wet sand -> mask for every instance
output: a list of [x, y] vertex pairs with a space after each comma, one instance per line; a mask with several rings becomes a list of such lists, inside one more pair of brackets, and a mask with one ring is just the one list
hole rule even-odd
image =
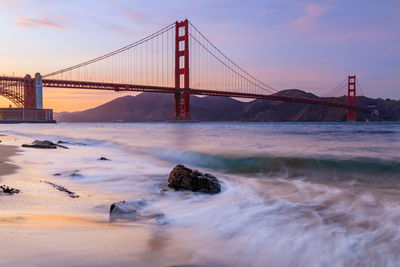
[[[31, 168], [25, 166], [24, 162], [29, 161], [31, 152], [36, 150], [23, 150], [19, 148], [22, 141], [11, 136], [0, 136], [3, 142], [0, 146], [0, 183], [20, 189], [22, 193], [14, 195], [0, 194], [0, 266], [167, 266], [184, 264], [190, 261], [191, 252], [185, 250], [178, 240], [171, 241], [167, 232], [160, 232], [161, 228], [153, 222], [109, 223], [108, 212], [110, 204], [121, 199], [117, 196], [100, 196], [89, 188], [81, 187], [73, 183], [60, 182], [82, 195], [79, 199], [72, 199], [64, 193], [41, 181], [44, 177]], [[177, 255], [174, 250], [181, 251]], [[40, 151], [46, 153], [51, 153], [47, 151]]]
[[[8, 175], [14, 173], [17, 169], [18, 167], [12, 163], [9, 159], [11, 157], [17, 154], [18, 150], [19, 149], [15, 146], [6, 145], [0, 144], [0, 178], [5, 175]], [[1, 140], [6, 137], [4, 135], [0, 135], [0, 140]]]

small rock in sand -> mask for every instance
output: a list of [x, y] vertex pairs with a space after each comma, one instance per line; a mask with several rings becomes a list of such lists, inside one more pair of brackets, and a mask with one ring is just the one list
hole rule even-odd
[[221, 192], [221, 187], [220, 183], [217, 178], [210, 174], [203, 174], [194, 169], [194, 171], [182, 165], [177, 165], [171, 172], [169, 176], [168, 182], [168, 186], [176, 190], [189, 190], [195, 192], [200, 192], [210, 194], [215, 194]]
[[81, 177], [82, 175], [79, 170], [77, 170], [73, 171], [73, 172], [69, 174], [69, 176], [74, 177]]
[[60, 176], [64, 175], [62, 176], [78, 177], [82, 177], [82, 173], [81, 175], [80, 170], [75, 170], [73, 171], [61, 173], [54, 173], [53, 176]]
[[2, 191], [3, 193], [11, 195], [20, 193], [20, 190], [19, 189], [11, 188], [5, 185], [1, 185], [3, 186], [0, 186], [0, 192]]
[[111, 161], [111, 160], [105, 157], [101, 157], [97, 160], [110, 161]]

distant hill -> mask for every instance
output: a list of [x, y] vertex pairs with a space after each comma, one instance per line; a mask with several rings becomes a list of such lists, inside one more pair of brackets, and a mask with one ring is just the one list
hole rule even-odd
[[[306, 104], [264, 100], [255, 100], [248, 102], [239, 101], [231, 98], [210, 96], [203, 97], [191, 96], [191, 115], [193, 120], [198, 121], [249, 121], [253, 122], [258, 121], [345, 121], [347, 114], [346, 109]], [[150, 93], [143, 93], [136, 96], [126, 96], [118, 98], [92, 109], [78, 112], [66, 113], [68, 112], [55, 113], [55, 120], [62, 122], [113, 122], [117, 121], [132, 122], [163, 122], [173, 119], [173, 107], [174, 99], [173, 95], [168, 94]], [[400, 102], [392, 100], [374, 99], [363, 97], [357, 97], [358, 104], [364, 106], [374, 106], [381, 111], [380, 116], [376, 116], [362, 112], [357, 112], [357, 120], [362, 121], [368, 120], [373, 121], [387, 120], [388, 121], [400, 121]], [[292, 97], [299, 97], [315, 99], [319, 97], [315, 95], [296, 89], [291, 89], [278, 92], [276, 95]], [[346, 103], [347, 97], [344, 96], [339, 98], [327, 98], [325, 100]]]

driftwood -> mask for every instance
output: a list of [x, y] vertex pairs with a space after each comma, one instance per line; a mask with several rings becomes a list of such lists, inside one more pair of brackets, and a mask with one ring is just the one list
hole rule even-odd
[[79, 198], [79, 194], [78, 196], [76, 193], [69, 190], [64, 187], [48, 181], [44, 181], [44, 183], [46, 183], [52, 186], [58, 190], [62, 192], [68, 193], [69, 197], [74, 198]]

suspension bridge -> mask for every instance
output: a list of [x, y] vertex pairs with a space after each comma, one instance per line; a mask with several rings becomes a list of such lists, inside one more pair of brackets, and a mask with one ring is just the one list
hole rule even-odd
[[[174, 95], [175, 102], [174, 109], [174, 120], [179, 121], [190, 120], [190, 95], [202, 95], [272, 100], [299, 103], [315, 104], [347, 109], [347, 121], [356, 121], [356, 111], [371, 111], [371, 109], [357, 105], [357, 92], [361, 90], [356, 76], [349, 76], [323, 97], [315, 98], [308, 98], [288, 97], [280, 95], [278, 90], [261, 81], [237, 64], [222, 52], [195, 27], [187, 19], [186, 21], [176, 22], [136, 42], [104, 55], [82, 63], [44, 75], [37, 73], [33, 78], [29, 75], [22, 77], [0, 77], [0, 95], [12, 101], [17, 107], [25, 109], [43, 109], [43, 87], [56, 88], [125, 91], [166, 93]], [[329, 97], [339, 93], [347, 94], [347, 102], [329, 101]]]

